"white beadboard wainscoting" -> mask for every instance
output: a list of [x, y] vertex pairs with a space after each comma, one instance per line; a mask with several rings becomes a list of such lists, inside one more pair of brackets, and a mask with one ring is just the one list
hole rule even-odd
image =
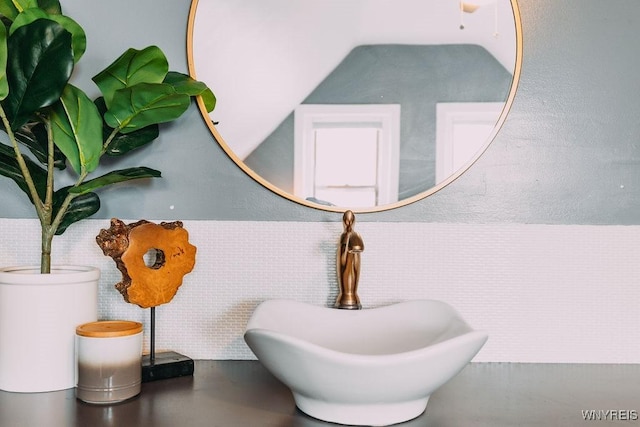
[[[365, 242], [359, 290], [364, 309], [410, 299], [439, 299], [453, 305], [474, 328], [488, 330], [490, 339], [473, 361], [481, 362], [640, 363], [640, 226], [614, 226], [360, 222], [355, 225]], [[319, 305], [331, 305], [337, 293], [335, 251], [342, 228], [341, 222], [278, 222], [184, 221], [191, 243], [198, 247], [195, 270], [187, 276], [172, 303], [156, 308], [156, 348], [178, 351], [194, 359], [255, 359], [241, 337], [249, 316], [260, 301], [273, 298], [288, 298]], [[102, 269], [99, 294], [99, 318], [143, 321], [145, 325], [145, 345], [148, 349], [150, 310], [127, 304], [113, 286], [122, 277], [111, 259], [104, 256], [94, 240], [100, 229], [109, 227], [109, 220], [89, 220], [74, 225], [54, 242], [54, 263], [92, 265]], [[39, 263], [39, 226], [36, 219], [0, 219], [0, 266]]]

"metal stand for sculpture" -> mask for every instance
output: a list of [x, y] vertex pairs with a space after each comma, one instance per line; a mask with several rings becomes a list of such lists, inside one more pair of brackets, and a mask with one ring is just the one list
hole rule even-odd
[[174, 351], [164, 351], [157, 354], [155, 350], [155, 307], [151, 307], [150, 342], [150, 351], [148, 355], [143, 355], [142, 360], [142, 382], [148, 382], [163, 379], [185, 376], [192, 376], [194, 372], [194, 361], [190, 358]]
[[109, 229], [102, 229], [95, 239], [105, 255], [111, 257], [122, 274], [122, 280], [114, 286], [123, 296], [126, 302], [136, 304], [142, 308], [150, 308], [151, 315], [150, 324], [150, 353], [142, 357], [142, 381], [146, 382], [176, 377], [193, 375], [194, 363], [192, 359], [172, 351], [156, 353], [155, 343], [156, 331], [156, 306], [170, 302], [182, 284], [183, 276], [191, 271], [195, 264], [196, 247], [188, 243], [188, 234], [180, 221], [156, 224], [143, 220], [128, 225], [114, 218]]

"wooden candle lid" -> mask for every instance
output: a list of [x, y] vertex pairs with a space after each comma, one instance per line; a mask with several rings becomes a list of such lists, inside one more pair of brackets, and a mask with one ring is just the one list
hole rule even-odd
[[102, 338], [119, 337], [133, 335], [141, 332], [143, 328], [142, 323], [131, 321], [121, 321], [99, 321], [82, 324], [76, 328], [76, 335], [87, 337]]

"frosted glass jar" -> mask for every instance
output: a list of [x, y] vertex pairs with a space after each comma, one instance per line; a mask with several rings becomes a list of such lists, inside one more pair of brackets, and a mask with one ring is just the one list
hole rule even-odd
[[78, 378], [76, 389], [76, 398], [86, 402], [96, 404], [108, 404], [120, 402], [132, 398], [140, 393], [141, 383], [142, 324], [138, 322], [128, 321], [98, 321], [81, 325], [76, 328], [76, 347]]

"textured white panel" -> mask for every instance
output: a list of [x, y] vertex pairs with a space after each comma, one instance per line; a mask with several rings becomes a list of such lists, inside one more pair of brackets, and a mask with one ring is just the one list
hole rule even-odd
[[[519, 225], [515, 224], [360, 223], [355, 226], [365, 240], [359, 294], [365, 309], [408, 299], [426, 298], [443, 300], [456, 307], [474, 328], [488, 330], [491, 337], [474, 361], [586, 363], [640, 363], [640, 226]], [[191, 242], [198, 247], [196, 267], [171, 303], [157, 308], [157, 350], [171, 349], [197, 359], [253, 359], [241, 336], [250, 314], [259, 302], [271, 298], [290, 298], [318, 305], [331, 305], [337, 293], [334, 250], [343, 226], [339, 223], [254, 222], [185, 221]], [[82, 264], [98, 266], [102, 271], [99, 294], [99, 316], [103, 319], [128, 319], [145, 322], [145, 345], [148, 349], [149, 311], [126, 303], [113, 286], [121, 277], [110, 258], [104, 257], [94, 240], [100, 229], [110, 226], [108, 220], [91, 220], [76, 224], [54, 242], [54, 262], [60, 264]], [[39, 232], [36, 220], [0, 219], [0, 265], [38, 264]]]

